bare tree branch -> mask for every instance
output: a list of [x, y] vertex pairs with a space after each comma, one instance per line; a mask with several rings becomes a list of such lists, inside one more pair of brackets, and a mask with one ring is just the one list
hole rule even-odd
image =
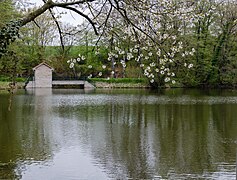
[[96, 47], [98, 43], [101, 39], [104, 34], [106, 26], [107, 23], [113, 8], [112, 7], [111, 5], [108, 15], [109, 16], [107, 16], [105, 21], [104, 24], [105, 25], [101, 34], [96, 43]]
[[[51, 8], [48, 9], [57, 27], [59, 33], [61, 46], [63, 51], [65, 50], [65, 46], [64, 45], [62, 33], [59, 22], [57, 20], [55, 16], [54, 17], [54, 13], [53, 13]], [[46, 0], [43, 0], [44, 3], [46, 3]]]
[[[96, 35], [98, 35], [98, 32], [95, 26], [95, 24], [90, 17], [89, 17], [83, 13], [76, 9], [72, 7], [66, 7], [68, 6], [62, 8], [68, 9], [75, 12], [83, 17], [88, 21], [89, 21], [90, 25], [91, 24]], [[62, 6], [57, 6], [60, 7]]]
[[[90, 22], [91, 21], [91, 24], [94, 24], [90, 18], [84, 14], [76, 9], [69, 6], [73, 5], [77, 5], [82, 4], [88, 2], [92, 2], [96, 0], [85, 0], [69, 2], [60, 3], [56, 3], [51, 0], [48, 0], [45, 4], [36, 10], [30, 13], [22, 19], [21, 20], [21, 26], [23, 26], [28, 23], [32, 21], [37, 17], [42, 14], [49, 9], [56, 7], [59, 7], [72, 10], [85, 18]], [[88, 20], [90, 19], [90, 21]]]

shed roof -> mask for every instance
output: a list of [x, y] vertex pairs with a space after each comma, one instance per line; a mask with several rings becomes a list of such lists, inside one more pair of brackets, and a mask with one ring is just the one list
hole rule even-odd
[[53, 68], [45, 62], [43, 62], [33, 68], [34, 71], [40, 67], [44, 65], [51, 69], [52, 70], [54, 70], [54, 68]]

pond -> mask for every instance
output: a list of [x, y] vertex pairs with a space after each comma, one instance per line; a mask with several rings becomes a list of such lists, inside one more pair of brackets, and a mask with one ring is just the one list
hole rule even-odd
[[11, 97], [8, 93], [0, 92], [0, 179], [46, 180], [109, 179], [226, 179], [236, 179], [237, 118], [237, 90], [214, 90], [174, 89], [157, 91], [121, 89], [113, 90], [109, 89], [105, 90], [99, 89], [90, 91], [74, 89], [37, 89], [29, 91], [20, 90]]

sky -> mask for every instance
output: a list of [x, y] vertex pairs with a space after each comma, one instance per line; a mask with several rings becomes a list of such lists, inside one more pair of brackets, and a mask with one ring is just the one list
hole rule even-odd
[[[83, 20], [83, 18], [77, 14], [72, 12], [67, 11], [67, 14], [64, 14], [61, 20], [63, 22], [70, 23], [70, 24], [75, 26], [79, 24], [82, 24]], [[35, 3], [36, 6], [39, 6], [43, 4], [42, 0], [32, 0], [29, 2]], [[63, 10], [60, 8], [54, 8], [54, 12], [57, 13], [57, 12], [61, 12]]]

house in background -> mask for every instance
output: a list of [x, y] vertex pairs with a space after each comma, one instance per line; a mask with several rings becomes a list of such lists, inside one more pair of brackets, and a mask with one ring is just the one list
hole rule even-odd
[[33, 68], [34, 74], [33, 81], [29, 81], [26, 86], [26, 88], [34, 88], [32, 87], [41, 88], [51, 88], [52, 86], [52, 73], [54, 69], [51, 66], [44, 62], [41, 63]]
[[53, 80], [53, 73], [54, 69], [51, 66], [44, 62], [40, 63], [40, 64], [33, 68], [34, 74], [34, 76], [32, 80], [28, 81], [29, 79], [27, 81], [25, 85], [25, 88], [67, 88], [84, 88], [92, 89], [96, 87], [92, 85], [92, 84], [88, 82], [84, 79], [85, 80], [78, 80], [80, 79], [74, 80]]
[[46, 87], [49, 88], [47, 87], [52, 87], [52, 73], [54, 69], [51, 66], [44, 62], [42, 62], [42, 63], [33, 68], [34, 74], [34, 79], [35, 83], [34, 87], [44, 87], [42, 88]]

